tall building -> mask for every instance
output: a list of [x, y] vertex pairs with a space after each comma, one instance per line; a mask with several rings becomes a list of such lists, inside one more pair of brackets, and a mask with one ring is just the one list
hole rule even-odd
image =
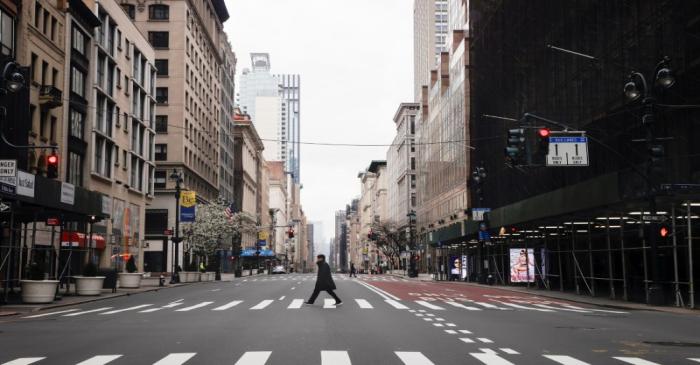
[[445, 51], [447, 46], [448, 24], [448, 0], [414, 0], [414, 101], [420, 101], [421, 87], [429, 84], [429, 76], [430, 70], [434, 68], [438, 62], [440, 53]]
[[[262, 155], [263, 145], [253, 123], [247, 115], [235, 113], [234, 117], [235, 121], [234, 128], [234, 144], [235, 148], [234, 155], [234, 196], [235, 210], [241, 213], [249, 224], [256, 225], [260, 223], [263, 199], [261, 195], [261, 179], [263, 175], [264, 159]], [[241, 247], [255, 247], [258, 238], [256, 233], [246, 232], [241, 236]]]
[[268, 161], [269, 175], [269, 208], [273, 217], [272, 224], [270, 249], [277, 254], [277, 258], [282, 261], [284, 260], [284, 255], [286, 247], [288, 218], [288, 180], [287, 175], [284, 170], [284, 161]]
[[419, 108], [419, 103], [401, 103], [394, 116], [394, 121], [396, 129], [396, 135], [387, 153], [388, 185], [388, 211], [387, 221], [398, 229], [402, 229], [408, 226], [409, 221], [408, 214], [416, 208], [416, 147], [415, 143], [416, 119]]
[[368, 239], [369, 234], [375, 226], [382, 223], [387, 216], [387, 188], [388, 182], [387, 165], [386, 161], [372, 161], [367, 170], [357, 175], [361, 182], [361, 196], [359, 202], [360, 206], [358, 211], [360, 227], [360, 241], [364, 243], [362, 246], [362, 263], [366, 271], [380, 265], [382, 261], [381, 255], [378, 251], [375, 242]]
[[294, 181], [299, 183], [300, 147], [300, 75], [272, 74], [269, 53], [251, 53], [251, 69], [244, 69], [240, 77], [240, 90], [238, 98], [238, 104], [243, 112], [250, 114], [265, 145], [265, 158], [270, 161], [284, 160], [286, 171], [292, 172]]
[[235, 54], [232, 49], [227, 37], [223, 37], [220, 41], [223, 56], [219, 78], [221, 83], [220, 104], [221, 102], [219, 133], [219, 196], [229, 202], [233, 200], [233, 152], [234, 148], [233, 144], [233, 140], [235, 96], [235, 77], [237, 60]]
[[331, 248], [332, 250], [332, 259], [336, 268], [342, 270], [347, 268], [345, 264], [342, 259], [342, 252], [341, 247], [343, 242], [345, 238], [344, 235], [346, 228], [346, 222], [347, 214], [345, 210], [339, 210], [335, 212], [334, 237]]
[[[155, 119], [156, 136], [154, 150], [156, 169], [154, 176], [154, 199], [149, 211], [150, 251], [157, 251], [172, 266], [171, 253], [168, 249], [168, 237], [163, 235], [163, 230], [175, 226], [174, 196], [175, 180], [170, 177], [176, 170], [181, 176], [183, 189], [194, 191], [199, 202], [214, 201], [219, 195], [220, 136], [222, 120], [222, 105], [220, 96], [222, 92], [221, 68], [224, 64], [224, 54], [221, 45], [225, 40], [223, 24], [229, 17], [224, 0], [209, 0], [193, 2], [183, 0], [163, 1], [158, 0], [140, 1], [121, 1], [122, 8], [132, 19], [141, 33], [146, 36], [155, 51], [157, 75], [155, 97], [157, 112]], [[132, 47], [132, 40], [126, 40], [125, 47]]]
[[315, 230], [315, 225], [312, 223], [306, 225], [306, 229], [307, 235], [306, 240], [307, 250], [306, 254], [307, 268], [308, 271], [312, 271], [314, 267], [315, 262], [314, 257], [314, 252]]

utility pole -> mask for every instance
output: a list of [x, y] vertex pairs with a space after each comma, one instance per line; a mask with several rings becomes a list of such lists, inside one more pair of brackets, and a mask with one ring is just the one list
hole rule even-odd
[[172, 271], [171, 278], [171, 284], [180, 283], [178, 266], [179, 258], [179, 244], [182, 239], [180, 236], [180, 211], [180, 206], [181, 188], [182, 178], [180, 174], [177, 170], [174, 170], [170, 177], [175, 180], [176, 185], [175, 192], [175, 229], [174, 236], [172, 240], [174, 246], [173, 259]]

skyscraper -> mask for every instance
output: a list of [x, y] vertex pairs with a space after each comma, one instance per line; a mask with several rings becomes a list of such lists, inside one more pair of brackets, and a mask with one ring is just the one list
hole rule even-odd
[[300, 75], [280, 74], [274, 75], [270, 74], [271, 66], [269, 54], [265, 53], [250, 53], [252, 69], [243, 69], [240, 79], [239, 105], [242, 111], [250, 115], [265, 145], [264, 155], [267, 161], [285, 160], [285, 170], [292, 173], [294, 181], [298, 183], [300, 179], [300, 145], [299, 141], [300, 133]]
[[448, 0], [414, 0], [414, 95], [415, 101], [420, 101], [421, 90], [422, 86], [429, 85], [430, 70], [436, 67], [440, 53], [447, 50], [448, 18]]

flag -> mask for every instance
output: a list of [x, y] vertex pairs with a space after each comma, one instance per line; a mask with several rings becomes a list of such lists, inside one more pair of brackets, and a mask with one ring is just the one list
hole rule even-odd
[[234, 202], [231, 202], [225, 209], [225, 213], [229, 219], [230, 221], [233, 217], [233, 213], [235, 210]]

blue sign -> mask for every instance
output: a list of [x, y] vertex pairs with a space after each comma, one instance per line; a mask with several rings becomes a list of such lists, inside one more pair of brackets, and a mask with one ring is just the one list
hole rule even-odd
[[266, 246], [266, 241], [264, 240], [259, 240], [257, 243], [258, 246]]
[[489, 232], [487, 231], [479, 231], [478, 234], [478, 239], [481, 241], [490, 241], [491, 237]]
[[[242, 249], [241, 256], [244, 257], [256, 257], [256, 249], [252, 248], [247, 248], [243, 250]], [[272, 250], [268, 249], [260, 249], [260, 257], [273, 257], [276, 255], [275, 254]]]
[[587, 143], [587, 137], [550, 137], [549, 140], [550, 143]]

